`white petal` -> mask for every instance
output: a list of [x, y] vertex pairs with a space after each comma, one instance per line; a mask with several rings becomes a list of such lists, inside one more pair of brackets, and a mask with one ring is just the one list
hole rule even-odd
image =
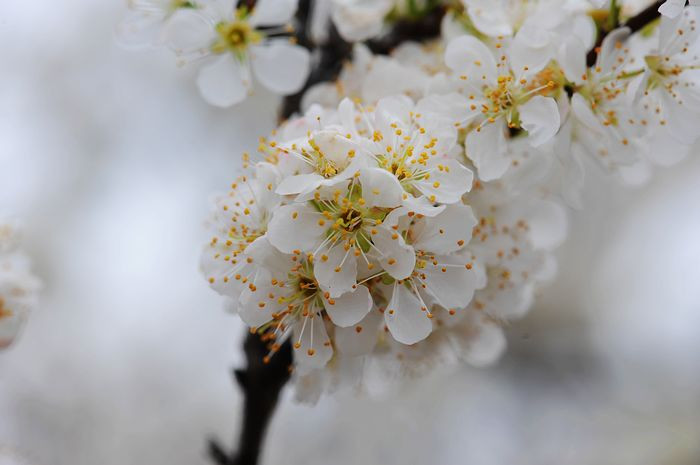
[[302, 375], [312, 370], [323, 368], [333, 355], [333, 349], [322, 318], [319, 314], [310, 313], [308, 317], [302, 317], [300, 322], [296, 323], [294, 330], [294, 356], [297, 364], [297, 368]]
[[519, 108], [522, 123], [521, 126], [528, 132], [529, 142], [534, 147], [538, 147], [551, 139], [558, 132], [560, 125], [560, 116], [556, 102], [553, 98], [536, 95]]
[[441, 212], [445, 209], [445, 205], [436, 205], [423, 196], [417, 198], [410, 195], [405, 195], [403, 202], [403, 206], [407, 213], [419, 214], [428, 217], [433, 217]]
[[275, 192], [280, 195], [293, 195], [313, 190], [317, 188], [320, 185], [324, 178], [318, 174], [312, 173], [310, 174], [303, 174], [290, 176], [282, 180], [278, 186]]
[[448, 205], [442, 213], [432, 218], [428, 218], [424, 219], [424, 225], [417, 237], [414, 238], [413, 246], [418, 250], [430, 252], [438, 254], [450, 254], [464, 247], [470, 240], [472, 236], [472, 231], [478, 222], [470, 206], [458, 204], [456, 205]]
[[318, 223], [324, 217], [317, 211], [305, 204], [293, 204], [280, 207], [274, 214], [268, 226], [268, 237], [271, 244], [283, 253], [292, 253], [296, 250], [307, 252], [312, 251], [320, 244], [328, 227]]
[[214, 25], [208, 17], [200, 12], [192, 9], [178, 9], [166, 23], [163, 32], [164, 43], [176, 54], [180, 56], [205, 55], [209, 53], [211, 45], [216, 38], [216, 33]]
[[552, 34], [548, 31], [539, 28], [527, 27], [519, 30], [514, 39], [508, 52], [510, 66], [518, 79], [526, 75], [531, 75], [535, 74], [544, 68], [551, 60], [556, 58], [555, 54], [556, 48], [552, 46]]
[[538, 202], [528, 215], [528, 224], [530, 228], [530, 238], [534, 247], [540, 249], [549, 250], [553, 250], [562, 244], [567, 235], [567, 231], [568, 223], [566, 210], [559, 204], [552, 202], [543, 200]]
[[298, 0], [257, 0], [253, 11], [249, 19], [250, 24], [254, 26], [275, 26], [287, 23], [293, 18], [297, 8]]
[[456, 346], [459, 357], [467, 363], [474, 366], [481, 367], [490, 365], [496, 362], [502, 355], [506, 348], [506, 340], [502, 328], [491, 322], [483, 319], [480, 315], [476, 315], [473, 319], [462, 324], [454, 330], [459, 334], [455, 337], [451, 338], [453, 344]]
[[409, 277], [414, 270], [416, 261], [414, 248], [405, 243], [403, 236], [396, 231], [388, 229], [384, 227], [376, 227], [376, 234], [371, 234], [371, 239], [377, 252], [378, 259], [383, 269], [389, 273], [394, 279], [405, 279]]
[[421, 270], [423, 277], [422, 282], [428, 291], [440, 305], [447, 309], [461, 309], [469, 305], [480, 282], [479, 275], [475, 271], [473, 265], [469, 268], [468, 262], [464, 257], [454, 256], [436, 256], [433, 261], [428, 260], [425, 268]]
[[164, 12], [156, 12], [128, 11], [125, 17], [117, 27], [116, 32], [116, 36], [118, 43], [122, 46], [130, 48], [137, 48], [146, 47], [154, 45], [159, 41], [162, 28], [164, 24], [165, 16]]
[[287, 304], [278, 300], [284, 290], [276, 286], [271, 286], [271, 274], [262, 269], [253, 281], [254, 287], [246, 288], [240, 298], [239, 314], [242, 320], [248, 325], [252, 327], [258, 327], [271, 320], [274, 313], [278, 313], [286, 308]]
[[[348, 165], [353, 164], [357, 166], [357, 162], [354, 157], [350, 158], [349, 154], [358, 149], [357, 145], [352, 140], [347, 138], [344, 134], [340, 134], [337, 130], [321, 130], [313, 135], [313, 140], [325, 158], [331, 161], [341, 170], [345, 169]], [[350, 176], [354, 175], [354, 172], [349, 174]], [[361, 157], [357, 156], [358, 160]]]
[[484, 34], [492, 37], [503, 36], [511, 36], [513, 32], [507, 14], [504, 10], [504, 5], [500, 2], [496, 2], [492, 0], [464, 0], [470, 18], [478, 30]]
[[433, 157], [427, 163], [426, 167], [430, 172], [430, 178], [415, 183], [416, 188], [422, 192], [430, 201], [446, 204], [452, 204], [460, 201], [462, 196], [471, 189], [473, 181], [473, 173], [459, 162], [450, 158]]
[[662, 15], [670, 18], [674, 18], [680, 15], [684, 8], [686, 1], [684, 0], [666, 0], [666, 2], [660, 6], [658, 10]]
[[334, 298], [351, 291], [356, 284], [357, 280], [357, 260], [352, 246], [347, 252], [342, 244], [336, 244], [328, 250], [322, 251], [316, 254], [314, 261], [314, 274], [319, 284], [323, 290], [329, 292], [330, 296]]
[[492, 53], [484, 43], [472, 36], [462, 36], [450, 41], [445, 52], [445, 62], [447, 66], [460, 75], [466, 76], [468, 82], [479, 86], [495, 82], [497, 75], [496, 63]]
[[582, 83], [586, 72], [586, 48], [579, 38], [575, 36], [567, 36], [560, 46], [558, 61], [567, 79], [574, 83]]
[[431, 115], [438, 115], [454, 123], [468, 123], [480, 114], [480, 108], [476, 107], [472, 108], [468, 99], [461, 94], [455, 93], [451, 93], [447, 95], [429, 95], [418, 102], [416, 106], [415, 112], [427, 116], [429, 121]]
[[360, 178], [362, 189], [362, 196], [366, 202], [368, 207], [391, 208], [401, 205], [404, 191], [399, 181], [392, 173], [380, 168], [365, 168], [360, 171]]
[[626, 60], [618, 60], [624, 53], [624, 47], [620, 47], [619, 45], [625, 42], [630, 37], [630, 29], [623, 27], [614, 30], [608, 34], [602, 42], [600, 52], [597, 59], [597, 67], [601, 68], [601, 75], [604, 75], [614, 70], [620, 63]]
[[337, 348], [340, 353], [350, 356], [358, 356], [367, 354], [371, 352], [377, 342], [379, 325], [383, 319], [381, 312], [374, 310], [367, 314], [363, 320], [356, 325], [345, 328], [336, 328], [334, 340]]
[[250, 85], [249, 78], [245, 69], [234, 55], [227, 53], [217, 58], [213, 63], [206, 66], [200, 70], [197, 80], [197, 84], [201, 94], [206, 101], [212, 105], [220, 107], [228, 107], [240, 102], [245, 99]]
[[491, 181], [500, 178], [507, 170], [510, 165], [510, 161], [506, 156], [505, 124], [500, 119], [493, 123], [488, 123], [482, 126], [480, 131], [473, 130], [467, 135], [466, 144], [466, 154], [474, 163], [478, 171], [478, 178], [484, 181]]
[[407, 288], [405, 284], [399, 284], [397, 281], [394, 285], [391, 299], [384, 313], [385, 321], [388, 328], [394, 339], [403, 344], [412, 345], [426, 338], [432, 331], [432, 323], [428, 315], [427, 309], [424, 308], [421, 302], [412, 291]]
[[229, 247], [222, 241], [205, 245], [200, 261], [200, 267], [206, 279], [208, 279], [212, 288], [222, 295], [238, 299], [248, 278], [253, 278], [258, 265], [252, 257], [253, 262], [249, 263], [247, 259], [251, 254], [259, 255], [258, 250], [270, 248], [268, 240], [264, 236], [257, 239], [247, 247], [243, 254], [233, 257], [231, 252], [236, 249], [236, 245]]
[[593, 111], [585, 98], [578, 93], [573, 95], [571, 102], [571, 109], [577, 121], [581, 123], [589, 129], [599, 134], [603, 134], [605, 130]]
[[251, 61], [253, 70], [258, 80], [267, 88], [273, 92], [283, 95], [291, 94], [300, 90], [305, 83], [310, 71], [310, 54], [306, 49], [283, 40], [274, 40], [265, 45], [251, 47]]
[[342, 295], [340, 297], [327, 299], [323, 297], [326, 311], [335, 325], [342, 327], [349, 327], [357, 324], [364, 318], [371, 309], [373, 304], [372, 298], [367, 287], [360, 284], [356, 289]]
[[394, 5], [394, 0], [325, 0], [323, 1], [333, 2], [332, 18], [341, 36], [348, 42], [359, 42], [374, 37], [380, 33], [383, 25], [384, 18]]

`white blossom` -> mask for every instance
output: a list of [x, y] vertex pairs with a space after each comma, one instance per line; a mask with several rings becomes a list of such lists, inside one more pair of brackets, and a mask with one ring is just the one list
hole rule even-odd
[[306, 49], [290, 42], [287, 38], [274, 36], [289, 33], [289, 24], [296, 10], [296, 0], [260, 0], [252, 12], [243, 7], [236, 9], [234, 0], [213, 0], [204, 9], [178, 9], [168, 21], [165, 30], [165, 42], [184, 63], [196, 60], [206, 62], [198, 73], [197, 84], [204, 99], [212, 105], [227, 107], [240, 102], [253, 90], [252, 74], [265, 87], [274, 93], [285, 95], [297, 92], [304, 85], [310, 70], [310, 55]]

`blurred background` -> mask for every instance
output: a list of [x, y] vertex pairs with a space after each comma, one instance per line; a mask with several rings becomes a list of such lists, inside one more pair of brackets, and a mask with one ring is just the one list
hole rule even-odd
[[[210, 107], [197, 95], [190, 69], [177, 69], [168, 53], [123, 51], [114, 44], [113, 31], [125, 8], [121, 1], [61, 0], [1, 0], [0, 29], [0, 214], [24, 218], [26, 246], [46, 287], [42, 301], [17, 344], [0, 355], [0, 464], [64, 465], [205, 464], [204, 440], [213, 433], [229, 442], [235, 435], [241, 400], [227, 373], [240, 362], [239, 343], [243, 329], [237, 319], [223, 312], [221, 302], [199, 275], [197, 264], [210, 193], [225, 189], [236, 175], [241, 151], [253, 149], [257, 138], [275, 125], [276, 99], [262, 94], [227, 112]], [[700, 460], [700, 152], [694, 149], [691, 158], [673, 168], [659, 169], [647, 187], [629, 189], [590, 173], [583, 211], [571, 211], [570, 241], [559, 252], [560, 275], [540, 296], [531, 316], [509, 327], [510, 350], [495, 368], [439, 371], [381, 399], [362, 399], [349, 394], [324, 399], [314, 408], [293, 404], [288, 391], [273, 422], [263, 460], [264, 464], [380, 464], [432, 463], [449, 465], [536, 464], [695, 465]]]

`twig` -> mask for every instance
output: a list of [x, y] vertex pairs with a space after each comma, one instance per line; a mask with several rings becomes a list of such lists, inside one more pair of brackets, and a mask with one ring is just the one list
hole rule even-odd
[[[622, 26], [630, 29], [631, 33], [637, 32], [658, 18], [660, 14], [658, 11], [659, 7], [665, 2], [662, 1], [657, 1], [645, 9], [641, 12], [627, 20]], [[588, 52], [587, 59], [587, 65], [590, 67], [595, 65], [602, 42], [609, 33], [621, 24], [615, 24], [615, 27], [610, 28], [601, 32], [593, 49]]]
[[257, 334], [248, 334], [244, 343], [244, 350], [247, 361], [247, 368], [235, 370], [233, 374], [244, 396], [243, 420], [238, 442], [239, 448], [237, 452], [232, 454], [226, 453], [223, 447], [214, 439], [209, 440], [209, 455], [213, 462], [219, 465], [257, 465], [261, 450], [266, 430], [277, 404], [281, 390], [290, 378], [290, 368], [292, 361], [292, 351], [289, 342], [284, 343], [279, 351], [265, 363], [265, 357], [269, 351], [267, 344], [263, 342]]

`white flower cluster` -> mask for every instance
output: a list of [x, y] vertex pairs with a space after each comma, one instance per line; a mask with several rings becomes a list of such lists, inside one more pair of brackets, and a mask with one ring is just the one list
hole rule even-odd
[[20, 236], [17, 224], [13, 222], [0, 222], [0, 350], [9, 346], [16, 338], [30, 311], [35, 305], [40, 285], [38, 279], [31, 273], [29, 259], [19, 248]]
[[[652, 165], [679, 161], [697, 139], [700, 116], [700, 58], [695, 6], [669, 0], [661, 9], [663, 17], [635, 30], [611, 27], [630, 14], [622, 2], [599, 0], [520, 0], [402, 1], [329, 0], [314, 3], [312, 30], [323, 31], [332, 22], [343, 38], [350, 42], [384, 37], [388, 24], [400, 18], [418, 18], [438, 9], [444, 13], [441, 36], [426, 43], [403, 42], [385, 57], [359, 41], [336, 81], [314, 84], [303, 94], [301, 115], [293, 116], [259, 144], [260, 162], [245, 161], [251, 172], [237, 180], [228, 193], [217, 198], [211, 223], [213, 234], [203, 253], [202, 270], [213, 288], [228, 298], [243, 320], [269, 344], [271, 358], [287, 340], [293, 345], [297, 385], [306, 399], [337, 386], [364, 383], [376, 373], [412, 373], [440, 362], [460, 359], [478, 365], [494, 362], [504, 348], [503, 324], [528, 312], [539, 284], [551, 278], [557, 267], [550, 253], [566, 238], [566, 216], [561, 202], [578, 207], [588, 161], [631, 181], [645, 176]], [[209, 59], [198, 80], [202, 93], [212, 104], [227, 105], [240, 101], [250, 87], [250, 69], [264, 85], [284, 95], [300, 90], [309, 71], [309, 53], [297, 46], [273, 38], [295, 13], [295, 0], [260, 0], [253, 9], [235, 8], [232, 1], [162, 2], [139, 0], [132, 3], [131, 32], [142, 32], [143, 11], [160, 13], [147, 22], [181, 57]]]
[[[305, 379], [348, 374], [362, 368], [368, 360], [389, 366], [406, 359], [412, 362], [398, 365], [414, 370], [455, 348], [452, 353], [477, 365], [492, 362], [505, 347], [500, 322], [522, 314], [529, 308], [536, 286], [554, 270], [549, 251], [564, 237], [565, 215], [557, 204], [531, 196], [513, 196], [502, 182], [485, 183], [477, 180], [460, 142], [460, 130], [442, 111], [442, 106], [426, 98], [415, 102], [407, 96], [388, 96], [367, 107], [345, 98], [335, 110], [314, 105], [305, 115], [288, 121], [276, 133], [275, 140], [260, 143], [265, 160], [256, 164], [254, 176], [237, 179], [229, 193], [218, 197], [212, 223], [213, 235], [203, 254], [202, 268], [213, 289], [231, 298], [242, 319], [270, 343], [270, 357], [288, 340], [293, 344], [297, 374]], [[318, 370], [331, 366], [323, 376]], [[311, 383], [316, 390], [324, 383]]]

